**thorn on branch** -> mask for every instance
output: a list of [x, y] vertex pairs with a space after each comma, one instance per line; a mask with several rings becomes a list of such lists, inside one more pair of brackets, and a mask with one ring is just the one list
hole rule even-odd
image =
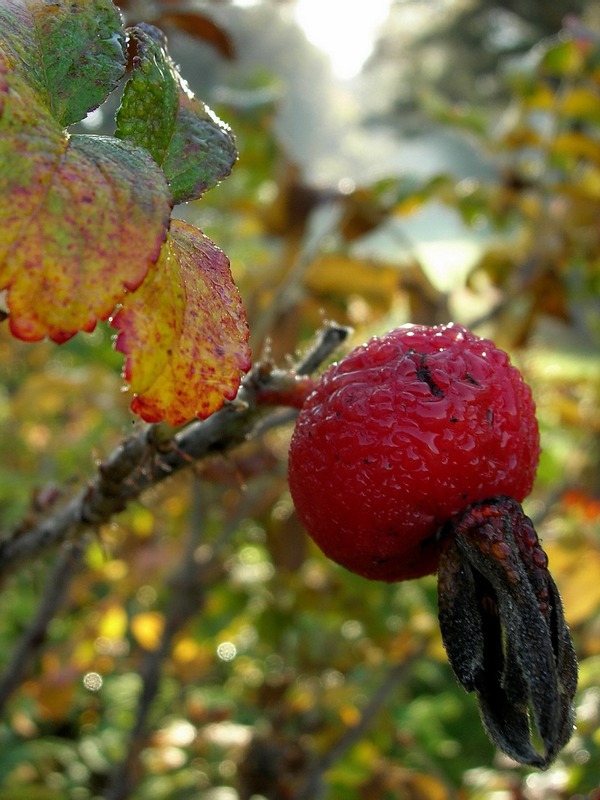
[[308, 375], [315, 371], [348, 337], [352, 332], [352, 328], [329, 321], [320, 330], [314, 343], [309, 350], [296, 365], [295, 372], [299, 375]]
[[315, 342], [301, 360], [290, 370], [277, 370], [270, 361], [263, 361], [258, 363], [249, 378], [257, 403], [261, 405], [278, 405], [299, 410], [314, 387], [314, 380], [310, 376], [350, 334], [352, 329], [329, 321], [319, 332]]
[[107, 460], [98, 464], [98, 474], [95, 482], [90, 484], [87, 489], [81, 511], [81, 521], [90, 524], [97, 524], [106, 520], [108, 516], [125, 508], [127, 503], [123, 495], [123, 484], [134, 472], [148, 453], [147, 437], [131, 436], [123, 441], [119, 447], [111, 454]]

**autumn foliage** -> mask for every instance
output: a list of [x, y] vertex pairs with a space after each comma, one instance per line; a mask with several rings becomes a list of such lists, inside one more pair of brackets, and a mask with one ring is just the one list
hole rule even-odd
[[[192, 96], [168, 55], [162, 33], [148, 25], [124, 30], [120, 13], [110, 1], [52, 5], [8, 0], [0, 9], [1, 137], [0, 211], [3, 221], [0, 258], [0, 289], [5, 289], [10, 329], [16, 337], [33, 342], [47, 337], [60, 344], [81, 331], [93, 331], [98, 320], [110, 319], [120, 333], [117, 347], [126, 357], [125, 375], [134, 396], [132, 407], [144, 420], [178, 425], [195, 416], [206, 417], [236, 395], [241, 373], [249, 368], [248, 333], [241, 304], [224, 254], [198, 231], [170, 218], [173, 205], [195, 199], [230, 173], [237, 156], [233, 133], [203, 103]], [[122, 80], [126, 80], [117, 116], [115, 137], [70, 133], [67, 129], [102, 104]]]
[[[218, 13], [230, 9], [241, 43], [253, 27], [277, 42], [275, 3], [242, 4], [206, 4], [96, 0], [0, 0], [0, 496], [0, 800], [312, 800], [342, 797], [346, 800], [485, 800], [597, 800], [600, 783], [600, 455], [600, 272], [600, 46], [597, 33], [574, 19], [496, 76], [504, 91], [485, 109], [430, 93], [417, 99], [424, 126], [466, 141], [485, 171], [394, 171], [361, 181], [314, 185], [283, 136], [277, 118], [291, 98], [282, 77], [240, 68], [214, 106], [231, 127], [193, 95], [174, 63], [175, 42], [202, 45], [234, 71], [237, 43]], [[475, 699], [456, 682], [440, 637], [436, 585], [431, 575], [399, 584], [366, 580], [327, 560], [307, 537], [288, 493], [288, 450], [297, 413], [326, 365], [362, 343], [408, 322], [433, 327], [453, 320], [506, 351], [533, 391], [542, 450], [534, 489], [523, 505], [539, 536], [563, 602], [580, 666], [573, 737], [546, 772], [518, 765], [495, 750], [482, 727]], [[404, 228], [428, 210], [450, 215], [476, 254], [451, 276], [452, 240], [437, 267]], [[307, 69], [312, 52], [283, 37], [281, 58], [314, 96], [320, 75]], [[377, 119], [364, 124], [366, 150], [378, 149]], [[306, 130], [320, 136], [323, 110], [307, 118]], [[102, 117], [102, 134], [93, 132], [94, 112]]]

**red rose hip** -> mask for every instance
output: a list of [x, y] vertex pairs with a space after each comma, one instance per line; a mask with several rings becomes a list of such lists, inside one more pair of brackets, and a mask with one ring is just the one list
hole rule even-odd
[[289, 482], [297, 513], [312, 537], [329, 557], [365, 577], [390, 581], [414, 578], [437, 570], [439, 619], [442, 639], [457, 680], [469, 692], [476, 692], [484, 728], [498, 748], [521, 763], [545, 770], [572, 736], [577, 672], [576, 655], [558, 591], [532, 523], [519, 504], [532, 488], [539, 455], [539, 436], [531, 392], [504, 352], [457, 324], [437, 327], [405, 326], [363, 345], [326, 371], [302, 407], [290, 447]]
[[531, 391], [503, 351], [460, 325], [431, 326], [405, 325], [359, 347], [324, 373], [299, 414], [290, 449], [289, 483], [297, 514], [313, 539], [330, 558], [364, 577], [389, 581], [416, 578], [436, 571], [440, 548], [438, 533], [445, 523], [474, 503], [502, 495], [522, 501], [532, 488], [539, 456], [539, 437]]

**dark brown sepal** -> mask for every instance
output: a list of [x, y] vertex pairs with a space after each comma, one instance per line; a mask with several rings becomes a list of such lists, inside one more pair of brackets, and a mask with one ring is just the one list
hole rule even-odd
[[[577, 683], [577, 661], [558, 590], [547, 568], [547, 557], [540, 545], [531, 521], [516, 501], [506, 496], [471, 505], [462, 515], [450, 521], [442, 532], [438, 587], [440, 624], [443, 642], [457, 679], [468, 692], [476, 691], [484, 726], [491, 740], [505, 753], [520, 763], [545, 769], [551, 764], [572, 735], [574, 718], [573, 701]], [[536, 729], [539, 748], [534, 745], [532, 727]]]

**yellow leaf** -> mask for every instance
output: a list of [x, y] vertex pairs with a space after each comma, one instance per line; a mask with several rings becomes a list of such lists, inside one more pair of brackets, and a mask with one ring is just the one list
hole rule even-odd
[[372, 261], [354, 259], [338, 254], [328, 254], [316, 259], [308, 269], [305, 278], [306, 286], [312, 291], [320, 294], [344, 296], [356, 294], [377, 305], [389, 308], [399, 280], [398, 270]]
[[565, 616], [569, 623], [574, 626], [586, 621], [600, 610], [600, 555], [598, 551], [587, 548], [585, 554], [579, 549], [567, 549], [565, 545], [555, 542], [551, 542], [543, 545], [548, 556], [550, 569], [559, 587], [563, 600]]
[[[402, 794], [415, 800], [447, 800], [448, 796], [448, 791], [442, 782], [437, 778], [431, 775], [404, 770], [400, 776], [397, 784], [397, 788]], [[393, 781], [390, 788], [396, 788]]]
[[551, 110], [555, 108], [556, 104], [556, 95], [550, 86], [543, 83], [539, 83], [535, 87], [531, 94], [528, 94], [526, 99], [527, 105], [531, 108]]
[[113, 559], [105, 563], [104, 570], [104, 574], [107, 579], [113, 581], [120, 581], [129, 573], [129, 565], [125, 560], [119, 559]]
[[196, 416], [205, 418], [221, 407], [225, 399], [233, 399], [238, 389], [242, 372], [249, 368], [248, 329], [240, 298], [231, 276], [228, 259], [211, 241], [195, 228], [179, 220], [173, 220], [169, 236], [159, 260], [139, 289], [126, 297], [111, 323], [118, 330], [117, 349], [126, 355], [125, 375], [135, 396], [130, 408], [148, 422], [166, 421], [172, 425], [178, 425]]
[[189, 637], [186, 637], [179, 640], [174, 647], [173, 652], [173, 659], [179, 662], [186, 663], [198, 660], [203, 651], [195, 640]]
[[341, 720], [347, 727], [355, 726], [360, 720], [361, 716], [360, 711], [353, 705], [346, 704], [339, 706], [338, 713]]
[[127, 615], [122, 606], [116, 604], [109, 607], [102, 617], [98, 629], [98, 636], [102, 636], [111, 639], [123, 639], [127, 628]]
[[580, 117], [590, 117], [597, 118], [600, 114], [600, 97], [596, 92], [581, 86], [577, 86], [569, 90], [561, 99], [561, 110], [565, 115]]
[[74, 647], [71, 656], [71, 666], [79, 671], [88, 669], [94, 662], [97, 656], [93, 640], [85, 639], [77, 643]]
[[136, 615], [131, 619], [130, 626], [132, 634], [140, 646], [147, 650], [154, 650], [158, 648], [164, 627], [164, 616], [158, 612], [145, 612]]
[[551, 145], [552, 151], [557, 154], [571, 156], [577, 158], [586, 158], [596, 164], [600, 164], [600, 145], [590, 137], [578, 132], [571, 131], [560, 134], [556, 136]]
[[147, 508], [141, 505], [138, 505], [130, 509], [130, 513], [128, 519], [129, 525], [134, 533], [141, 538], [146, 538], [150, 536], [154, 530], [155, 520], [154, 514]]

